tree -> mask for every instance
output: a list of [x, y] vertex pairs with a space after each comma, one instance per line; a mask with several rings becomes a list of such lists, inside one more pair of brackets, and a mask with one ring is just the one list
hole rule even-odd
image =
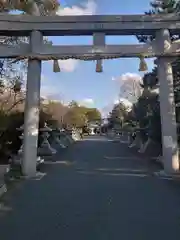
[[53, 101], [49, 100], [49, 101], [45, 103], [43, 102], [42, 101], [41, 107], [44, 112], [51, 116], [51, 121], [54, 120], [56, 120], [59, 126], [62, 126], [64, 122], [64, 117], [68, 111], [69, 110], [67, 106], [63, 105], [60, 101]]
[[[178, 11], [179, 11], [180, 7], [180, 1], [173, 0], [163, 1], [155, 1], [157, 0], [150, 2], [151, 9], [149, 11], [145, 12], [146, 15], [161, 14], [174, 13]], [[154, 38], [154, 36], [146, 35], [138, 35], [137, 37], [139, 41], [144, 43], [145, 42], [151, 42]], [[174, 40], [179, 39], [179, 35], [171, 35], [171, 40]]]
[[78, 103], [76, 101], [72, 100], [69, 104], [69, 106], [70, 108], [79, 107]]
[[9, 12], [12, 10], [16, 10], [21, 11], [27, 14], [34, 15], [38, 15], [36, 16], [43, 15], [54, 15], [58, 9], [59, 7], [59, 2], [56, 0], [44, 0], [40, 1], [36, 0], [22, 0], [24, 1], [18, 0], [14, 0], [10, 1], [6, 0], [1, 0], [0, 3], [1, 12]]
[[101, 119], [101, 115], [98, 109], [94, 108], [86, 108], [88, 107], [77, 105], [79, 104], [75, 101], [71, 101], [69, 105], [69, 108], [67, 112], [64, 117], [64, 121], [67, 125], [72, 126], [78, 127], [82, 127], [88, 124], [88, 122], [96, 121], [100, 121]]
[[8, 118], [11, 118], [11, 115], [15, 112], [20, 111], [24, 111], [24, 105], [25, 95], [23, 91], [21, 91], [21, 84], [20, 80], [16, 78], [16, 79], [10, 81], [6, 81], [2, 79], [1, 78], [0, 91], [0, 127], [3, 128], [7, 126]]
[[136, 102], [138, 98], [141, 94], [141, 90], [140, 83], [141, 79], [140, 76], [139, 76], [135, 74], [127, 74], [125, 75], [126, 79], [124, 80], [122, 75], [122, 78], [120, 80], [121, 83], [119, 97], [122, 98], [129, 100], [131, 102]]
[[[58, 9], [60, 4], [59, 4], [58, 0], [41, 0], [43, 1], [35, 0], [1, 0], [0, 3], [0, 12], [3, 13], [8, 13], [13, 10], [17, 10], [22, 12], [19, 14], [41, 15], [55, 15], [55, 14]], [[15, 63], [12, 62], [12, 59], [1, 59], [0, 62], [0, 75], [1, 77], [5, 77], [9, 79], [11, 77], [20, 77], [22, 81], [23, 80], [22, 71], [25, 77], [26, 74], [27, 66], [27, 62], [26, 60], [22, 60]], [[16, 45], [23, 42], [28, 43], [29, 41], [30, 40], [26, 37], [16, 37], [12, 36], [12, 37], [1, 36], [0, 39], [4, 44], [15, 45]], [[47, 42], [47, 38], [44, 38], [44, 41]]]
[[[17, 110], [24, 111], [24, 105], [25, 93], [21, 91], [21, 87], [25, 76], [26, 76], [27, 66], [27, 61], [25, 60], [14, 62], [10, 59], [0, 59], [0, 77], [2, 78], [0, 82], [0, 103], [1, 119], [1, 123], [3, 122], [2, 119], [4, 116], [6, 120], [6, 117], [13, 111]], [[17, 0], [11, 0], [13, 1], [5, 0], [0, 0], [0, 13], [8, 13], [14, 10], [22, 11], [18, 14], [46, 15], [51, 15], [56, 13], [54, 12], [58, 9], [59, 5], [58, 0], [44, 0], [40, 1], [36, 0], [23, 0], [25, 1]], [[12, 36], [12, 37], [1, 36], [0, 39], [3, 44], [12, 45], [16, 46], [21, 43], [28, 43], [29, 39], [26, 37], [16, 37]], [[43, 40], [47, 43], [47, 38]]]
[[7, 81], [5, 81], [1, 80], [0, 95], [0, 110], [1, 112], [4, 111], [6, 115], [7, 114], [12, 111], [17, 110], [18, 110], [18, 107], [23, 104], [25, 99], [25, 95], [21, 90], [22, 83], [21, 80], [22, 79], [16, 78], [15, 79]]
[[86, 113], [86, 116], [88, 120], [88, 122], [94, 122], [95, 121], [100, 122], [101, 120], [101, 114], [99, 110], [95, 108], [87, 108], [85, 109]]
[[122, 125], [128, 114], [126, 106], [122, 103], [117, 103], [119, 104], [115, 104], [112, 110], [109, 114], [109, 120], [108, 118], [109, 124], [113, 127], [120, 126], [120, 124], [122, 128]]
[[[148, 108], [146, 109], [146, 113], [150, 116], [149, 119], [149, 128], [151, 131], [151, 138], [155, 137], [155, 138], [160, 140], [161, 138], [155, 134], [158, 132], [156, 131], [160, 132], [161, 127], [160, 116], [160, 106], [158, 96], [158, 91], [154, 92], [155, 88], [157, 91], [158, 87], [158, 84], [159, 80], [157, 74], [157, 67], [155, 67], [152, 71], [152, 72], [145, 74], [143, 78], [143, 84], [140, 86], [143, 88], [142, 97], [147, 100], [146, 101]], [[148, 15], [157, 14], [163, 14], [179, 12], [180, 8], [180, 1], [170, 0], [168, 1], [154, 1], [150, 3], [151, 9], [147, 12], [144, 13]], [[178, 90], [180, 86], [180, 58], [178, 58], [172, 63], [172, 67], [174, 78], [174, 89], [176, 108], [176, 117], [178, 122], [180, 117], [179, 111], [179, 107], [178, 103], [180, 102], [180, 94]], [[140, 42], [146, 43], [150, 43], [154, 38], [154, 36], [148, 36], [142, 35], [137, 37]], [[172, 41], [180, 38], [180, 35], [170, 35]], [[141, 104], [137, 107], [142, 108]]]
[[75, 107], [71, 107], [67, 113], [65, 114], [64, 119], [65, 123], [69, 126], [72, 127], [76, 127], [80, 128], [87, 124], [88, 119], [87, 118], [85, 114], [84, 109], [78, 106], [73, 106]]

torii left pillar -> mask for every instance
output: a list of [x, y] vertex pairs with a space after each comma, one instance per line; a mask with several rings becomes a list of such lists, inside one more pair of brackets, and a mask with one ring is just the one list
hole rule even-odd
[[[37, 152], [38, 138], [39, 120], [40, 98], [40, 92], [41, 70], [41, 60], [29, 60], [28, 63], [27, 81], [26, 90], [25, 116], [24, 123], [24, 142], [22, 166], [22, 172], [24, 176], [31, 177], [35, 177], [36, 175]], [[36, 53], [41, 46], [43, 42], [43, 37], [41, 32], [37, 31], [33, 31], [30, 36], [30, 42], [31, 52]]]

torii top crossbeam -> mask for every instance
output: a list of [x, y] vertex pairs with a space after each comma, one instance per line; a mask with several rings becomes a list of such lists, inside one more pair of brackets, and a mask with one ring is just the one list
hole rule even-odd
[[107, 35], [133, 35], [142, 34], [151, 35], [155, 34], [155, 31], [161, 29], [169, 29], [171, 33], [175, 34], [179, 34], [180, 28], [180, 15], [178, 14], [150, 15], [152, 16], [144, 15], [108, 15], [76, 16], [44, 16], [16, 15], [6, 15], [0, 14], [0, 35], [9, 36], [24, 36], [29, 35], [32, 30], [37, 30], [42, 32], [46, 36], [81, 35], [91, 35], [97, 32], [103, 32]]

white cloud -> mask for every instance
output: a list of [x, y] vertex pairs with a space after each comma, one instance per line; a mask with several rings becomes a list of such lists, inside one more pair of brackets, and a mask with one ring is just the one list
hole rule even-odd
[[118, 104], [119, 103], [119, 99], [115, 99], [114, 102], [114, 104]]
[[[49, 83], [47, 78], [45, 76], [41, 76], [41, 86], [40, 93], [41, 97], [48, 100], [48, 99], [51, 100], [56, 100], [58, 101], [62, 99], [62, 96], [58, 88], [54, 86]], [[26, 92], [26, 85], [25, 83], [22, 87], [22, 91]]]
[[[41, 75], [41, 88], [40, 93], [42, 98], [55, 101], [62, 101], [60, 102], [64, 101], [64, 97], [62, 93], [59, 89], [59, 87], [55, 87], [57, 86], [51, 81], [49, 81], [48, 77], [44, 76], [46, 75]], [[62, 91], [62, 88], [61, 89]]]
[[87, 98], [83, 99], [81, 102], [80, 100], [80, 105], [85, 105], [86, 106], [93, 105], [94, 104], [94, 100], [90, 98]]
[[139, 97], [141, 93], [141, 89], [140, 84], [142, 81], [142, 77], [139, 75], [135, 73], [124, 73], [126, 74], [122, 74], [120, 77], [114, 78], [111, 79], [114, 80], [118, 81], [119, 85], [119, 97], [121, 97], [125, 99], [127, 99], [131, 102], [134, 102]]
[[124, 98], [119, 98], [121, 99], [116, 99], [114, 102], [114, 104], [122, 103], [127, 109], [129, 112], [131, 110], [133, 105], [129, 100]]
[[114, 100], [115, 101], [109, 104], [103, 108], [101, 110], [102, 115], [105, 119], [109, 114], [109, 112], [111, 112], [115, 104], [117, 104], [121, 102], [127, 107], [127, 111], [130, 111], [132, 108], [132, 104], [128, 99], [122, 98], [118, 99], [118, 98]]
[[[73, 72], [77, 67], [79, 63], [79, 61], [74, 59], [70, 59], [66, 60], [58, 60], [59, 64], [59, 65], [61, 72]], [[50, 63], [53, 64], [53, 60], [51, 60]]]
[[140, 83], [142, 79], [142, 78], [139, 74], [135, 73], [131, 73], [127, 72], [128, 73], [123, 74], [119, 77], [112, 77], [112, 80], [115, 81], [115, 80], [119, 82], [121, 84], [125, 83], [123, 82], [128, 82], [132, 83], [133, 81], [137, 83]]
[[72, 72], [77, 68], [79, 61], [73, 59], [70, 59], [66, 60], [60, 60], [58, 61], [59, 63], [60, 68], [62, 72]]
[[[134, 93], [133, 92], [135, 88], [135, 93], [138, 97], [141, 92], [141, 89], [139, 84], [141, 81], [141, 76], [135, 73], [125, 73], [118, 77], [114, 77], [114, 76], [110, 79], [113, 81], [117, 81], [119, 86], [119, 93], [118, 95], [113, 102], [110, 103], [101, 110], [104, 117], [107, 116], [110, 111], [112, 111], [114, 104], [119, 104], [117, 103], [121, 102], [130, 110], [132, 106], [132, 102], [133, 102], [136, 100], [132, 93]], [[134, 81], [134, 85], [133, 87], [133, 83]]]
[[127, 73], [123, 74], [120, 78], [120, 80], [125, 82], [126, 80], [126, 82], [129, 81], [130, 82], [135, 81], [136, 83], [140, 83], [142, 78], [139, 74], [133, 73]]
[[55, 100], [60, 95], [59, 90], [58, 88], [54, 87], [53, 86], [48, 84], [49, 85], [43, 84], [41, 86], [41, 96], [44, 98], [52, 99], [51, 98]]
[[119, 98], [121, 99], [116, 99], [114, 100], [114, 104], [123, 103], [125, 105], [133, 106], [132, 105], [132, 104], [129, 100], [124, 98]]
[[128, 107], [132, 107], [133, 104], [127, 99], [123, 98], [119, 98], [121, 99], [119, 101], [124, 104], [124, 105]]
[[[74, 5], [70, 7], [67, 7], [63, 8], [61, 6], [57, 12], [57, 15], [65, 16], [72, 15], [92, 15], [96, 13], [96, 10], [97, 6], [94, 0], [88, 0], [88, 1], [81, 4], [81, 6], [76, 6]], [[79, 61], [77, 60], [70, 59], [68, 60], [59, 60], [61, 70], [64, 72], [73, 72], [77, 67], [79, 63]]]
[[87, 0], [89, 1], [83, 3], [83, 4], [80, 5], [82, 6], [76, 6], [74, 5], [70, 7], [61, 8], [61, 6], [57, 12], [57, 15], [67, 16], [70, 15], [91, 15], [95, 14], [97, 6], [95, 2], [96, 1], [91, 0]]
[[94, 102], [94, 100], [90, 98], [87, 98], [83, 100], [84, 103], [93, 104]]
[[[111, 103], [101, 109], [101, 113], [104, 118], [108, 116], [109, 112], [111, 112], [113, 108], [114, 104], [115, 103]], [[117, 104], [117, 103], [116, 102], [116, 104]]]

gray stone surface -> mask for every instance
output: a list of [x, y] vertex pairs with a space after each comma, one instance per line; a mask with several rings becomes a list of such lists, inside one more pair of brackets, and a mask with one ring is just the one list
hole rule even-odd
[[176, 240], [180, 240], [180, 182], [170, 181], [157, 178], [151, 175], [155, 168], [150, 168], [148, 163], [131, 154], [122, 144], [107, 140], [104, 138], [90, 137], [76, 144], [63, 153], [58, 162], [49, 165], [45, 165], [43, 170], [48, 173], [45, 177], [38, 181], [32, 180], [27, 180], [17, 186], [14, 190], [9, 192], [4, 199], [6, 207], [13, 210], [0, 214], [0, 239], [5, 240], [10, 240], [14, 239], [21, 240], [53, 240], [57, 239], [66, 240], [78, 239], [81, 240], [137, 240], [141, 239], [146, 240], [166, 239]]

